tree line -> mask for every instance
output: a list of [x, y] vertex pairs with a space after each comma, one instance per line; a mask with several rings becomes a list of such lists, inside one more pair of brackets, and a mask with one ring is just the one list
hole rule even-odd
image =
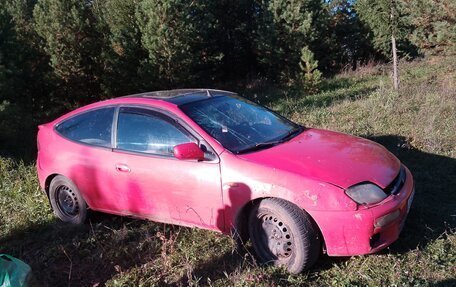
[[309, 93], [317, 91], [322, 76], [329, 76], [343, 69], [354, 68], [369, 61], [391, 61], [391, 35], [395, 37], [399, 58], [411, 58], [427, 54], [454, 53], [456, 38], [456, 2], [451, 0], [216, 0], [4, 0], [0, 4], [0, 102], [22, 111], [29, 111], [32, 116], [42, 116], [100, 99], [150, 90], [189, 87], [227, 87], [247, 84], [260, 80], [275, 86], [298, 87]]

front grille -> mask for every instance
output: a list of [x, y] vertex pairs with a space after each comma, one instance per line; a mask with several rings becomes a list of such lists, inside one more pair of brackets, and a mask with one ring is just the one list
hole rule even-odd
[[402, 165], [398, 174], [394, 180], [384, 189], [384, 191], [387, 195], [396, 194], [401, 190], [405, 182], [406, 178], [406, 174], [405, 170], [403, 166]]

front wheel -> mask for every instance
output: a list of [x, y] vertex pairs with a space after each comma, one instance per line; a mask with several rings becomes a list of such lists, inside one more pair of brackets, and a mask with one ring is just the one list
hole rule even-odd
[[57, 175], [51, 182], [49, 189], [49, 196], [50, 202], [56, 216], [60, 218], [62, 221], [75, 224], [81, 224], [85, 221], [87, 214], [87, 207], [86, 203], [82, 197], [76, 185], [70, 180], [63, 176]]
[[320, 253], [320, 243], [317, 230], [309, 215], [303, 210], [291, 203], [280, 199], [272, 198], [268, 198], [260, 201], [252, 210], [249, 217], [249, 233], [253, 247], [260, 262], [265, 263], [270, 263], [277, 265], [285, 266], [290, 273], [300, 273], [301, 271], [310, 267], [316, 262]]

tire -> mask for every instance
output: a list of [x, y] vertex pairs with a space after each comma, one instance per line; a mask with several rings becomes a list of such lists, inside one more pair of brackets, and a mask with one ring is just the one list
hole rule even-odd
[[262, 199], [256, 206], [254, 206], [249, 216], [249, 236], [258, 259], [262, 263], [285, 267], [291, 273], [296, 274], [311, 267], [316, 261], [320, 253], [321, 245], [317, 229], [309, 215], [303, 210], [291, 203], [280, 199], [272, 198]]
[[82, 224], [85, 222], [87, 215], [87, 205], [80, 193], [76, 185], [70, 180], [64, 176], [58, 175], [51, 181], [49, 189], [49, 197], [52, 208], [56, 216], [64, 222], [75, 224]]

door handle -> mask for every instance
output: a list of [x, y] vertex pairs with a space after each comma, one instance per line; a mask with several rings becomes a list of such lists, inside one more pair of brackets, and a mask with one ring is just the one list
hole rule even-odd
[[130, 172], [131, 170], [128, 165], [122, 164], [116, 164], [115, 167], [117, 171], [122, 172]]

